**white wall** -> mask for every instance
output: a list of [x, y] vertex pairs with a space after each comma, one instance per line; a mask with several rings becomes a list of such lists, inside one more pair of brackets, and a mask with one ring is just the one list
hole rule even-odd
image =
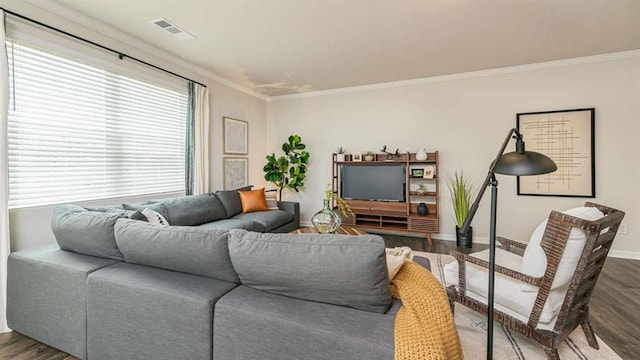
[[[640, 174], [640, 146], [638, 141], [640, 114], [640, 58], [637, 52], [631, 57], [609, 56], [609, 60], [596, 62], [544, 68], [537, 66], [527, 71], [488, 72], [484, 75], [444, 81], [413, 81], [387, 86], [373, 86], [323, 92], [313, 95], [288, 96], [276, 98], [268, 105], [268, 149], [275, 152], [290, 133], [300, 134], [311, 154], [308, 184], [300, 194], [287, 194], [287, 198], [301, 200], [302, 220], [306, 221], [321, 207], [322, 191], [331, 179], [331, 153], [341, 144], [350, 152], [377, 151], [385, 144], [389, 149], [414, 152], [421, 147], [440, 151], [440, 172], [443, 177], [457, 169], [472, 177], [478, 185], [484, 178], [490, 162], [494, 157], [508, 130], [515, 126], [516, 113], [596, 107], [596, 164], [597, 202], [626, 211], [629, 234], [619, 236], [614, 245], [619, 254], [640, 257], [640, 189], [637, 185]], [[575, 198], [516, 196], [515, 178], [499, 176], [498, 234], [526, 242], [535, 227], [553, 208], [562, 210], [582, 204], [587, 199]], [[455, 232], [448, 192], [444, 183], [440, 185], [441, 238], [453, 238]], [[488, 238], [489, 207], [488, 192], [474, 221], [474, 238]]]
[[[163, 52], [117, 31], [76, 14], [70, 20], [49, 12], [23, 1], [8, 0], [2, 2], [2, 6], [8, 9], [99, 43], [208, 85], [210, 96], [211, 186], [213, 191], [223, 188], [222, 165], [222, 116], [228, 116], [249, 122], [250, 148], [249, 160], [250, 172], [249, 183], [262, 184], [262, 161], [266, 152], [266, 101], [248, 91], [228, 86], [214, 74], [209, 73], [172, 55]], [[11, 247], [13, 251], [55, 242], [49, 223], [52, 206], [45, 206], [10, 210]], [[104, 205], [143, 201], [147, 199], [174, 196], [179, 194], [163, 194], [133, 198], [121, 198], [87, 202], [79, 204]], [[55, 3], [41, 3], [54, 7]]]

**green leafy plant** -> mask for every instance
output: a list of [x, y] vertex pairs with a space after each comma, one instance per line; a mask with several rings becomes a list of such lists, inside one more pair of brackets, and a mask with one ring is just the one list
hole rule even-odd
[[353, 216], [354, 214], [352, 210], [346, 201], [339, 196], [338, 194], [333, 192], [329, 184], [328, 183], [325, 193], [325, 200], [334, 201], [337, 208], [337, 212], [343, 217]]
[[346, 149], [344, 147], [340, 146], [339, 146], [336, 151], [337, 154], [344, 154], [346, 153]]
[[278, 200], [282, 201], [282, 192], [285, 188], [294, 190], [298, 192], [299, 188], [303, 187], [306, 176], [307, 167], [309, 162], [309, 153], [305, 151], [306, 145], [302, 143], [300, 135], [290, 135], [287, 140], [282, 146], [283, 155], [276, 157], [275, 153], [266, 156], [267, 164], [262, 168], [265, 173], [264, 179], [275, 184], [278, 190]]
[[472, 199], [474, 192], [473, 186], [468, 178], [465, 178], [463, 173], [459, 173], [456, 171], [453, 176], [448, 176], [448, 186], [452, 201], [455, 215], [455, 219], [457, 227], [462, 227], [463, 224], [466, 218], [472, 203]]

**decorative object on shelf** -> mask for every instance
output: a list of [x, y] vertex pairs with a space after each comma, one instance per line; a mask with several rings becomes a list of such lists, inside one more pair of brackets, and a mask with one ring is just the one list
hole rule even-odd
[[560, 170], [552, 173], [535, 176], [517, 177], [517, 195], [524, 195], [575, 197], [595, 198], [595, 145], [594, 141], [595, 121], [595, 108], [589, 108], [583, 109], [524, 113], [517, 114], [517, 128], [521, 135], [529, 139], [530, 147], [549, 157], [556, 162]]
[[411, 169], [411, 176], [417, 178], [422, 178], [424, 174], [424, 169], [419, 169], [413, 168], [415, 169]]
[[283, 143], [282, 148], [284, 154], [277, 158], [274, 153], [266, 156], [267, 164], [262, 168], [265, 173], [264, 179], [275, 184], [278, 189], [278, 200], [282, 201], [282, 190], [285, 188], [292, 189], [298, 192], [299, 188], [303, 187], [306, 176], [307, 167], [309, 162], [309, 153], [305, 151], [306, 145], [302, 143], [300, 135], [290, 135], [287, 142]]
[[362, 154], [360, 153], [353, 153], [352, 156], [352, 161], [357, 162], [361, 162], [362, 160]]
[[[475, 200], [471, 206], [459, 232], [464, 234], [469, 228], [487, 187], [491, 186], [491, 199], [489, 245], [489, 256], [487, 300], [487, 360], [493, 360], [493, 355], [494, 291], [495, 269], [496, 223], [497, 201], [497, 189], [498, 183], [495, 174], [518, 176], [540, 175], [557, 171], [557, 165], [548, 157], [538, 152], [525, 151], [523, 136], [517, 129], [513, 128], [508, 132], [496, 157], [490, 164], [489, 170]], [[512, 137], [516, 142], [516, 151], [502, 155]], [[563, 232], [560, 230], [554, 229], [553, 231]]]
[[395, 157], [400, 157], [399, 149], [396, 149], [395, 153], [391, 153], [387, 151], [386, 152], [387, 147], [385, 144], [381, 150], [381, 152], [387, 154], [387, 160], [392, 160], [394, 156]]
[[368, 151], [364, 153], [364, 161], [372, 161], [374, 160], [374, 156], [373, 152], [369, 151]]
[[340, 162], [344, 162], [345, 160], [345, 153], [346, 151], [344, 147], [340, 146], [339, 146], [336, 151], [336, 161]]
[[433, 179], [435, 174], [435, 170], [433, 166], [426, 166], [424, 169], [423, 178], [426, 179]]
[[426, 184], [419, 184], [417, 189], [415, 191], [416, 195], [423, 196], [427, 194], [427, 189]]
[[472, 227], [469, 227], [466, 232], [462, 233], [460, 229], [468, 215], [474, 190], [470, 180], [464, 177], [463, 172], [459, 173], [456, 171], [453, 176], [448, 177], [448, 186], [452, 201], [456, 224], [456, 246], [460, 248], [464, 247], [468, 248], [472, 248]]
[[248, 122], [227, 117], [223, 117], [224, 126], [223, 127], [223, 144], [224, 154], [248, 155]]
[[425, 148], [421, 148], [416, 154], [416, 160], [420, 161], [424, 161], [428, 159], [428, 153], [427, 153]]
[[417, 211], [419, 215], [424, 216], [428, 214], [428, 209], [425, 203], [423, 202], [421, 202], [417, 207]]

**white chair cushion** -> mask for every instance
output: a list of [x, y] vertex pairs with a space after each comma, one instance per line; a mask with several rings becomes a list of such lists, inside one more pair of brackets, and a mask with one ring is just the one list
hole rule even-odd
[[[521, 281], [496, 273], [495, 277], [494, 300], [495, 308], [516, 318], [523, 322], [527, 323], [538, 293], [521, 291], [520, 287]], [[465, 276], [467, 296], [487, 304], [488, 273], [486, 269], [467, 263]], [[543, 308], [537, 328], [549, 330], [553, 328], [557, 315], [562, 305], [567, 288], [551, 291]], [[496, 264], [517, 271], [521, 267], [522, 257], [516, 254], [500, 249], [496, 249]], [[444, 270], [446, 283], [457, 285], [458, 281], [458, 261], [445, 265]], [[489, 260], [489, 249], [471, 254], [471, 256], [487, 261]]]
[[[585, 245], [587, 237], [586, 231], [574, 228], [571, 231], [554, 279], [551, 290], [567, 287], [573, 275]], [[547, 224], [548, 219], [540, 223], [531, 236], [524, 252], [521, 267], [519, 271], [527, 275], [535, 277], [539, 277], [543, 276], [547, 265], [547, 260], [544, 252], [540, 244]], [[578, 207], [562, 212], [565, 214], [579, 218], [593, 221], [601, 218], [605, 215], [595, 207]], [[521, 283], [520, 287], [523, 291], [538, 292], [538, 287], [525, 283]]]

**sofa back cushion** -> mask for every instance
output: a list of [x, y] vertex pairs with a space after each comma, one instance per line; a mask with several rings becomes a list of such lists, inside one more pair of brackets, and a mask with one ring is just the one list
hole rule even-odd
[[260, 290], [295, 298], [339, 305], [379, 313], [384, 313], [392, 301], [386, 264], [385, 248], [383, 239], [375, 235], [352, 236], [338, 235], [300, 234], [262, 234], [232, 229], [229, 233], [229, 252], [233, 266], [244, 285]]
[[115, 239], [124, 257], [127, 262], [209, 277], [232, 282], [239, 283], [239, 279], [230, 261], [228, 247], [228, 231], [210, 230], [195, 227], [169, 226], [164, 226], [126, 219], [121, 219], [115, 225]]
[[57, 242], [61, 249], [87, 255], [120, 260], [125, 259], [119, 250], [114, 237], [114, 225], [118, 219], [126, 216], [125, 213], [115, 212], [89, 211], [82, 207], [74, 205], [61, 205], [54, 208], [51, 219], [51, 227]]
[[182, 226], [195, 226], [227, 218], [227, 215], [223, 206], [217, 197], [213, 194], [202, 194], [198, 195], [184, 196], [161, 200], [158, 202], [166, 207], [167, 219], [171, 225]]
[[251, 190], [252, 186], [248, 186], [232, 190], [220, 191], [216, 191], [215, 195], [220, 201], [224, 208], [228, 217], [232, 217], [242, 212], [242, 206], [240, 197], [238, 191], [247, 191]]

